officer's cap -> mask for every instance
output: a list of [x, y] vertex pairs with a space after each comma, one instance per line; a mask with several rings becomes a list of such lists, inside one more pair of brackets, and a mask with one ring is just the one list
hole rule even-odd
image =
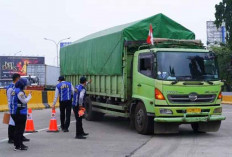
[[27, 85], [27, 79], [23, 78], [21, 78], [16, 82], [15, 87], [17, 88], [24, 89]]
[[58, 79], [58, 81], [64, 81], [65, 80], [64, 76], [60, 76]]
[[87, 81], [86, 77], [82, 76], [80, 79], [80, 83], [82, 84], [86, 82]]

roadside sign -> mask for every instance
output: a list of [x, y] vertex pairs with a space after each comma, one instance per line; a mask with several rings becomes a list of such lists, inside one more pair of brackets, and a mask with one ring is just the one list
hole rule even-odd
[[61, 42], [60, 44], [60, 48], [62, 48], [71, 44], [73, 42]]

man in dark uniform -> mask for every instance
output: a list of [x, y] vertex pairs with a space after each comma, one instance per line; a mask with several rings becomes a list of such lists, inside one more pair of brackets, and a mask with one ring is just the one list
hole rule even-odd
[[85, 105], [84, 105], [86, 94], [86, 90], [85, 88], [87, 84], [88, 83], [86, 78], [85, 77], [81, 77], [80, 80], [80, 84], [75, 87], [75, 90], [73, 102], [73, 110], [75, 115], [76, 121], [76, 137], [74, 138], [81, 139], [86, 139], [85, 135], [86, 136], [89, 134], [84, 132], [82, 124], [82, 120], [83, 116], [79, 114], [79, 111], [83, 108], [84, 108]]
[[64, 80], [66, 79], [62, 76], [60, 76], [58, 80], [60, 83], [56, 86], [54, 102], [53, 103], [52, 108], [55, 109], [55, 105], [57, 101], [59, 95], [60, 107], [60, 113], [61, 129], [65, 132], [69, 132], [68, 127], [69, 129], [70, 121], [71, 112], [72, 102], [72, 96], [74, 92], [74, 89], [71, 83]]

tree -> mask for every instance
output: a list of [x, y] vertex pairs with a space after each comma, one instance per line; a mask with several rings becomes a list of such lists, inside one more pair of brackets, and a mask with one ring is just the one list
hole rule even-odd
[[218, 28], [222, 25], [223, 22], [225, 22], [226, 31], [227, 31], [226, 37], [227, 43], [230, 49], [232, 50], [232, 0], [222, 0], [222, 2], [219, 2], [221, 3], [215, 5], [216, 10], [215, 17], [216, 18], [215, 23]]
[[219, 72], [220, 80], [226, 80], [225, 85], [224, 91], [231, 91], [232, 81], [232, 73], [231, 69], [232, 65], [231, 60], [232, 52], [227, 46], [223, 45], [219, 46], [211, 46], [209, 49], [216, 53], [219, 68]]

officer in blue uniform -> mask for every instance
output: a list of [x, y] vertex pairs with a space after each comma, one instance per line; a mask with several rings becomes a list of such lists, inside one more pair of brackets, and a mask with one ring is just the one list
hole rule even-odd
[[[11, 94], [12, 92], [15, 87], [15, 83], [20, 79], [20, 75], [18, 74], [13, 74], [12, 79], [13, 79], [13, 83], [12, 83], [8, 86], [6, 90], [7, 93], [8, 107], [10, 113], [10, 106]], [[10, 143], [10, 144], [14, 143], [14, 137], [15, 127], [15, 123], [11, 115], [8, 128], [8, 139], [9, 137], [8, 143]]]
[[15, 89], [12, 91], [11, 96], [10, 112], [15, 123], [15, 135], [14, 139], [15, 151], [18, 150], [26, 150], [29, 148], [23, 144], [23, 133], [24, 133], [27, 116], [27, 104], [32, 97], [31, 96], [31, 92], [27, 97], [26, 95], [24, 91], [24, 90], [27, 85], [27, 80], [22, 78], [20, 78], [19, 81], [17, 81], [15, 85]]
[[[16, 73], [12, 75], [13, 84], [12, 82], [7, 88], [7, 93], [8, 107], [10, 113], [11, 96], [11, 94], [15, 87], [15, 83], [20, 79], [20, 75]], [[11, 115], [8, 128], [8, 139], [9, 137], [8, 143], [13, 144], [14, 142], [15, 127], [15, 123]], [[30, 141], [30, 140], [23, 136], [23, 141]]]
[[85, 133], [83, 129], [82, 122], [82, 116], [79, 116], [78, 112], [80, 108], [81, 107], [85, 107], [84, 103], [85, 101], [86, 94], [86, 90], [85, 88], [87, 84], [88, 83], [86, 78], [85, 77], [81, 77], [80, 80], [80, 84], [75, 87], [75, 91], [72, 106], [73, 104], [73, 110], [75, 115], [76, 121], [76, 137], [74, 138], [79, 139], [86, 139], [85, 135], [86, 137], [88, 134], [89, 133]]
[[53, 103], [52, 108], [55, 109], [55, 105], [57, 101], [59, 95], [60, 107], [60, 113], [61, 129], [65, 132], [69, 132], [68, 127], [69, 129], [70, 121], [71, 112], [72, 102], [72, 96], [74, 92], [74, 89], [71, 83], [64, 80], [66, 79], [62, 76], [60, 76], [58, 80], [59, 82], [56, 87], [55, 94], [54, 102]]

